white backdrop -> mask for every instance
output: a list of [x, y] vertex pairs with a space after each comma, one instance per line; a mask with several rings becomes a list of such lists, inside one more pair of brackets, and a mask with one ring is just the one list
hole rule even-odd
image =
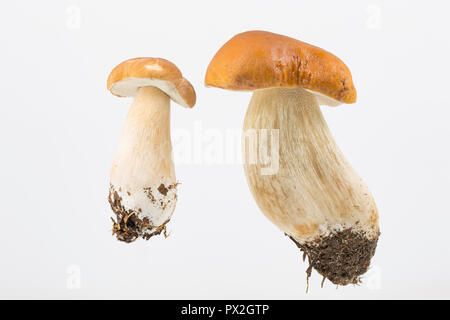
[[[0, 239], [0, 298], [275, 298], [300, 299], [325, 298], [450, 298], [449, 199], [450, 166], [449, 135], [450, 99], [448, 95], [450, 46], [447, 32], [450, 28], [447, 3], [426, 1], [279, 1], [89, 1], [85, 0], [23, 1], [2, 0], [0, 6], [0, 90], [1, 94], [0, 123], [1, 156], [0, 161], [1, 226]], [[310, 292], [306, 295], [306, 266], [297, 247], [262, 215], [248, 190], [242, 166], [236, 160], [208, 156], [209, 147], [241, 129], [250, 94], [204, 88], [203, 81], [207, 65], [222, 44], [237, 33], [256, 29], [276, 32], [314, 44], [334, 53], [350, 67], [358, 93], [358, 103], [337, 108], [322, 108], [331, 130], [343, 152], [371, 189], [379, 207], [382, 234], [370, 271], [361, 285], [336, 288], [329, 281], [320, 289], [321, 276], [314, 272], [310, 282]], [[188, 110], [172, 104], [172, 132], [187, 132], [198, 137], [197, 161], [181, 161], [175, 153], [177, 177], [182, 183], [177, 208], [169, 225], [170, 235], [128, 245], [116, 241], [111, 235], [110, 208], [106, 201], [111, 161], [131, 99], [113, 97], [106, 89], [106, 79], [112, 68], [123, 60], [140, 56], [163, 57], [175, 63], [195, 87], [198, 99], [194, 109]], [[225, 153], [241, 151], [237, 145]]]

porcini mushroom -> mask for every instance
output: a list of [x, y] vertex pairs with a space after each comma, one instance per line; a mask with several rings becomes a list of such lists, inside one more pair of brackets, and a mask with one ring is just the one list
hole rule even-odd
[[170, 133], [170, 99], [183, 106], [189, 108], [194, 106], [196, 98], [195, 92], [192, 86], [182, 75], [180, 71], [173, 63], [161, 58], [135, 58], [123, 62], [114, 68], [107, 79], [107, 88], [115, 95], [121, 97], [134, 97], [123, 128], [118, 146], [113, 160], [110, 178], [110, 187], [108, 200], [117, 219], [113, 221], [113, 232], [120, 241], [131, 242], [140, 237], [147, 240], [151, 237], [162, 232], [166, 233], [166, 225], [169, 221], [175, 208], [177, 200], [177, 184], [172, 156], [172, 147]]
[[378, 212], [370, 191], [344, 157], [333, 138], [319, 108], [320, 104], [335, 106], [344, 103], [355, 103], [356, 92], [349, 69], [340, 59], [325, 50], [285, 36], [263, 31], [251, 31], [236, 35], [220, 48], [208, 66], [205, 81], [205, 85], [231, 90], [250, 90], [254, 92], [245, 117], [243, 129], [267, 129], [278, 130], [279, 142], [279, 168], [274, 174], [261, 174], [262, 164], [245, 162], [244, 166], [248, 183], [252, 194], [265, 216], [295, 242], [309, 260], [307, 280], [313, 267], [325, 278], [338, 285], [354, 284], [359, 282], [360, 276], [367, 271], [379, 237]]

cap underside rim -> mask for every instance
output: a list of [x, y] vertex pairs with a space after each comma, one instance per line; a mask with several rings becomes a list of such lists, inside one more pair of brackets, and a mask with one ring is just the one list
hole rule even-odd
[[182, 98], [177, 89], [175, 85], [171, 82], [166, 80], [147, 78], [129, 78], [113, 83], [109, 89], [114, 95], [121, 97], [132, 97], [136, 96], [138, 88], [143, 87], [151, 86], [155, 87], [159, 89], [165, 93], [175, 102], [183, 107], [190, 108], [186, 101]]

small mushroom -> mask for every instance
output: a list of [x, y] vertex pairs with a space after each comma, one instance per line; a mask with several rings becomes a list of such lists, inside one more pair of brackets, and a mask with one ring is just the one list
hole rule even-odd
[[183, 106], [189, 108], [194, 106], [196, 98], [195, 92], [192, 86], [182, 75], [180, 71], [173, 63], [161, 58], [135, 58], [123, 62], [114, 68], [108, 77], [107, 86], [111, 93], [120, 97], [135, 97], [127, 116], [112, 164], [110, 179], [109, 202], [117, 218], [113, 222], [113, 232], [120, 241], [131, 242], [140, 237], [148, 240], [152, 236], [165, 232], [165, 227], [172, 215], [177, 201], [177, 183], [172, 156], [172, 149], [170, 133], [170, 99]]
[[335, 106], [344, 103], [355, 103], [356, 92], [349, 69], [340, 59], [325, 50], [285, 36], [263, 31], [251, 31], [236, 35], [219, 49], [210, 63], [205, 78], [205, 85], [232, 90], [250, 90], [254, 92], [244, 120], [244, 131], [251, 129], [277, 129], [279, 136], [279, 169], [273, 174], [260, 174], [264, 164], [259, 163], [253, 164], [246, 162], [244, 166], [249, 187], [259, 207], [269, 220], [281, 229], [308, 257], [310, 265], [307, 271], [308, 278], [313, 268], [336, 285], [357, 284], [361, 275], [367, 271], [379, 237], [378, 212], [370, 191], [341, 153], [322, 115], [319, 104]]

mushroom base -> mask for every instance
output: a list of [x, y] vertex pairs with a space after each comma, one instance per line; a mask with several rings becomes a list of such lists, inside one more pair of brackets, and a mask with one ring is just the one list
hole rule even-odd
[[113, 227], [112, 232], [119, 241], [130, 243], [141, 237], [142, 239], [148, 240], [152, 237], [163, 233], [165, 237], [167, 237], [166, 224], [170, 221], [170, 217], [160, 225], [156, 226], [151, 223], [148, 217], [140, 218], [140, 212], [132, 209], [126, 209], [122, 202], [122, 198], [116, 190], [111, 185], [108, 198], [112, 210], [116, 216], [116, 221], [112, 217]]
[[333, 284], [339, 285], [356, 284], [360, 283], [360, 276], [368, 270], [371, 258], [374, 256], [380, 232], [378, 232], [375, 237], [369, 238], [362, 231], [355, 231], [351, 228], [347, 228], [342, 230], [332, 232], [326, 235], [322, 235], [309, 242], [301, 243], [296, 240], [291, 236], [287, 235], [297, 246], [303, 253], [303, 261], [308, 256], [309, 266], [306, 272], [308, 281], [313, 268], [324, 277], [323, 281], [328, 278]]

